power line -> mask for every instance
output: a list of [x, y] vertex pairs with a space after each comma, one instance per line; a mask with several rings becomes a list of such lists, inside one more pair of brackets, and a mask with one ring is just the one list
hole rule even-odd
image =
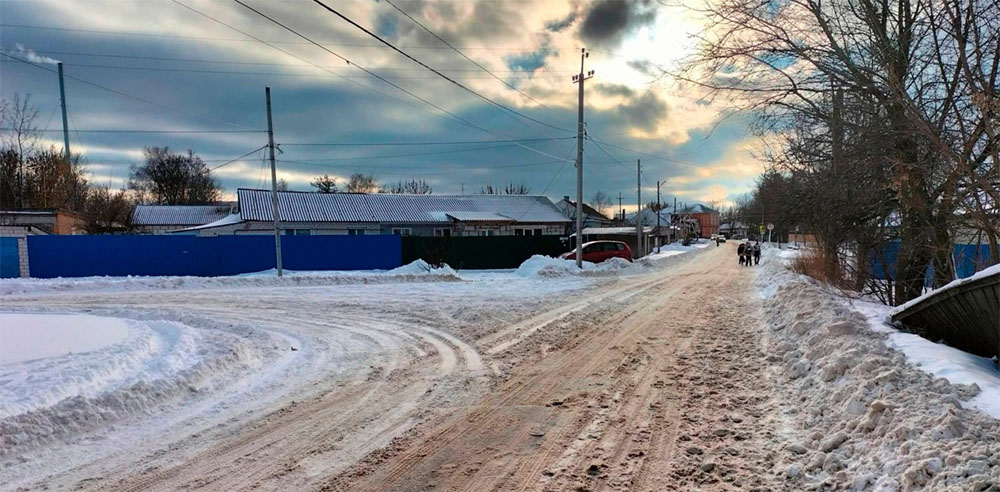
[[[50, 26], [43, 26], [0, 23], [0, 27], [87, 33], [93, 34], [172, 38], [208, 41], [239, 42], [251, 42], [246, 39], [180, 35], [174, 34], [139, 32], [71, 28]], [[464, 50], [505, 51], [546, 51], [550, 52], [569, 51], [576, 51], [575, 47], [563, 49], [555, 48], [521, 47], [463, 47]], [[339, 43], [324, 41], [322, 45], [331, 46], [386, 49], [384, 45], [376, 44]], [[403, 46], [403, 48], [412, 49], [444, 50], [450, 48], [437, 46]], [[272, 40], [267, 42], [277, 44], [302, 45], [309, 44], [305, 42]]]
[[[83, 130], [73, 130], [79, 133], [125, 133], [129, 134], [134, 133], [167, 134], [221, 134], [244, 133], [261, 133], [261, 130], [137, 130], [115, 129], [85, 129]], [[43, 129], [37, 131], [46, 132], [62, 132], [62, 129]], [[14, 129], [3, 127], [0, 131], [11, 131]]]
[[268, 145], [264, 145], [240, 156], [228, 161], [224, 163], [208, 169], [206, 169], [206, 172], [214, 171], [220, 168], [238, 161], [242, 159], [263, 149], [268, 147]]
[[[264, 66], [299, 67], [315, 66], [311, 64], [297, 64], [283, 63], [242, 61], [211, 59], [144, 56], [96, 53], [38, 50], [31, 50], [36, 53], [50, 55], [63, 55], [93, 57], [121, 59], [127, 59], [157, 61], [168, 61], [198, 63], [226, 64], [241, 65]], [[381, 67], [380, 70], [387, 71], [423, 71], [423, 68], [403, 67]], [[449, 72], [478, 72], [480, 69], [471, 69], [453, 68], [438, 70]], [[537, 70], [523, 70], [497, 70], [493, 72], [508, 73], [533, 73]], [[6, 51], [16, 54], [21, 52], [6, 47]], [[546, 71], [550, 73], [570, 73], [573, 71]], [[324, 68], [335, 68], [330, 65]]]
[[[105, 69], [162, 72], [199, 73], [215, 74], [238, 75], [276, 76], [289, 77], [326, 78], [333, 76], [343, 78], [370, 78], [362, 75], [348, 75], [332, 73], [328, 75], [301, 73], [281, 72], [245, 71], [181, 68], [157, 67], [138, 67], [111, 65], [76, 63], [64, 62], [65, 66]], [[427, 80], [436, 79], [437, 77], [429, 76], [382, 75], [388, 79], [406, 79]], [[558, 79], [562, 77], [556, 76], [549, 77], [513, 77], [514, 80]], [[488, 79], [492, 77], [475, 77], [465, 76], [460, 78], [467, 80], [474, 79]]]
[[[559, 157], [538, 150], [516, 142], [507, 136], [490, 130], [474, 123], [451, 112], [413, 93], [386, 79], [364, 67], [354, 63], [344, 57], [313, 41], [309, 38], [302, 34], [238, 0], [233, 1], [262, 17], [305, 40], [309, 41], [316, 46], [346, 62], [375, 77], [405, 93], [457, 119], [472, 127], [514, 143], [517, 145], [535, 153], [552, 158], [557, 158]], [[172, 0], [176, 3], [180, 4], [179, 0]], [[185, 6], [187, 8], [193, 10], [189, 7]]]
[[[257, 131], [263, 131], [247, 126], [229, 122], [190, 112], [171, 106], [158, 103], [111, 88], [77, 77], [70, 75], [64, 75], [64, 77], [111, 93], [175, 112], [226, 125], [244, 128]], [[57, 71], [44, 66], [0, 51], [0, 55], [42, 70], [52, 73], [57, 73]]]
[[[481, 94], [428, 65], [402, 50], [391, 43], [319, 0], [312, 0], [317, 4], [390, 48], [410, 60], [425, 68], [445, 80], [490, 104], [496, 107], [539, 124], [555, 129], [572, 133], [573, 131], [549, 124], [522, 113], [501, 103], [495, 101]], [[241, 0], [232, 0], [238, 3], [242, 4]]]
[[511, 142], [514, 141], [523, 143], [530, 142], [565, 140], [572, 139], [576, 137], [551, 137], [549, 138], [537, 138], [521, 139], [499, 140], [454, 141], [405, 142], [350, 142], [328, 143], [283, 143], [282, 146], [386, 146], [415, 146], [448, 145], [483, 144]]
[[495, 74], [495, 73], [468, 56], [456, 47], [407, 13], [390, 0], [384, 0], [391, 6], [424, 30], [430, 34], [471, 63], [497, 80], [504, 84], [504, 85], [520, 94], [529, 100], [549, 111], [550, 113], [555, 114], [555, 112], [529, 95], [525, 93]]
[[657, 159], [680, 164], [695, 168], [700, 168], [704, 167], [694, 163], [658, 155], [636, 150], [618, 145], [612, 144], [606, 141], [600, 141], [591, 137], [590, 140], [596, 143], [602, 143], [608, 146], [629, 152], [639, 155], [650, 157]]

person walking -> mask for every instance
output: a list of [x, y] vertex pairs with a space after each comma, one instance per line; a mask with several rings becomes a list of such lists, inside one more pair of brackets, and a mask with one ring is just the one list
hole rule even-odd
[[753, 245], [748, 242], [744, 251], [745, 261], [745, 265], [749, 267], [753, 265], [752, 260], [753, 256]]
[[753, 251], [754, 265], [758, 265], [760, 260], [761, 254], [761, 246], [759, 240], [754, 246]]
[[742, 267], [743, 266], [745, 261], [745, 256], [746, 244], [744, 243], [740, 243], [738, 250], [739, 263]]

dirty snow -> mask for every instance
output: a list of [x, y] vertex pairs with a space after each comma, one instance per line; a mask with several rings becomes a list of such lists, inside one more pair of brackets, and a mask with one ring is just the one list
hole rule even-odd
[[283, 277], [277, 277], [275, 269], [232, 276], [212, 277], [178, 276], [154, 276], [94, 277], [39, 279], [28, 278], [6, 279], [0, 283], [0, 296], [53, 292], [127, 291], [169, 289], [201, 289], [339, 285], [457, 280], [456, 272], [448, 267], [433, 268], [421, 259], [389, 271], [283, 271]]
[[882, 324], [877, 313], [861, 314], [823, 286], [789, 272], [782, 261], [763, 263], [755, 278], [759, 291], [768, 291], [764, 303], [771, 372], [778, 397], [784, 401], [782, 418], [789, 443], [782, 454], [779, 469], [792, 489], [814, 489], [896, 491], [923, 490], [994, 490], [1000, 486], [1000, 421], [985, 414], [998, 394], [996, 386], [981, 381], [996, 381], [997, 373], [981, 361], [907, 334], [890, 331], [882, 327], [870, 329], [873, 319]]

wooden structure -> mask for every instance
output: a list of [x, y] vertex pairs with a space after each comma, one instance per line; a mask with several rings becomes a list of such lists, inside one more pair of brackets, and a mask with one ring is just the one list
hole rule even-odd
[[938, 290], [913, 303], [905, 305], [892, 316], [892, 320], [906, 329], [932, 341], [942, 341], [958, 349], [984, 357], [1000, 357], [1000, 268], [989, 273], [962, 280]]

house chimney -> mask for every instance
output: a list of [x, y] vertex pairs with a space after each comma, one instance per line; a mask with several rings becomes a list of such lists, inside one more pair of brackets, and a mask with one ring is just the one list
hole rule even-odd
[[569, 202], [570, 197], [567, 195], [564, 196], [564, 201]]

